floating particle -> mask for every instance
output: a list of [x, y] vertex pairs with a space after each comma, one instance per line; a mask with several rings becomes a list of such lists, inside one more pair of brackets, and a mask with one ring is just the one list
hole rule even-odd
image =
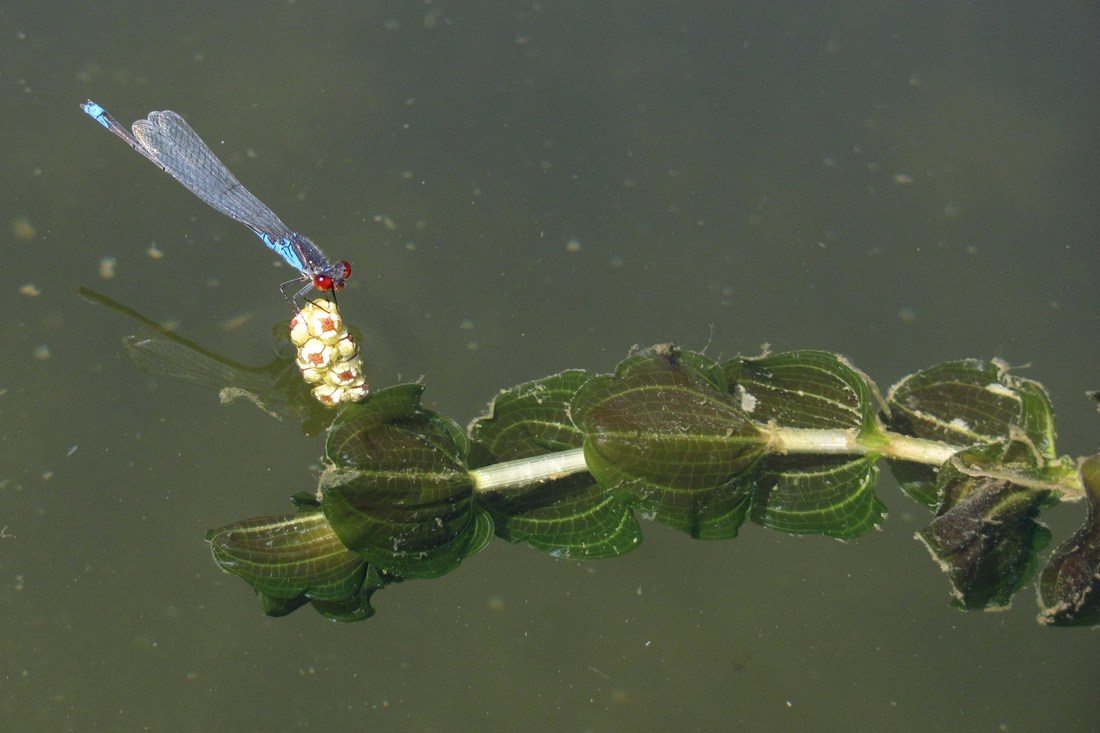
[[566, 243], [565, 248], [567, 252], [573, 253], [580, 252], [582, 248], [580, 241], [575, 237], [571, 237]]
[[146, 253], [151, 259], [158, 260], [162, 259], [164, 255], [163, 251], [158, 248], [155, 242], [151, 242], [147, 248]]
[[249, 311], [223, 321], [220, 327], [224, 332], [231, 332], [237, 330], [247, 323], [252, 320], [255, 314]]
[[22, 295], [29, 297], [38, 297], [41, 293], [40, 289], [33, 283], [27, 283], [20, 287], [19, 292]]
[[45, 361], [50, 359], [51, 354], [48, 346], [43, 344], [36, 347], [33, 353], [35, 359], [41, 361]]
[[900, 185], [904, 185], [911, 184], [913, 181], [912, 177], [908, 174], [899, 172], [895, 174], [893, 178], [894, 182]]
[[113, 257], [104, 257], [99, 260], [98, 267], [99, 276], [103, 279], [111, 279], [115, 276], [117, 260]]
[[36, 229], [27, 217], [17, 217], [11, 221], [11, 230], [16, 239], [20, 241], [28, 241], [33, 240], [36, 236]]

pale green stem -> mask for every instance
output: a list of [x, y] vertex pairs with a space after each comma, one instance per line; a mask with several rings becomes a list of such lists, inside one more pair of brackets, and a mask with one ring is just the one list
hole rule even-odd
[[492, 491], [562, 478], [572, 474], [588, 470], [582, 449], [573, 449], [565, 451], [500, 463], [469, 471], [476, 491]]
[[767, 428], [769, 450], [781, 454], [862, 455], [875, 452], [882, 457], [937, 466], [941, 465], [963, 447], [936, 441], [911, 437], [893, 433], [886, 433], [887, 440], [881, 445], [868, 446], [860, 442], [858, 430], [829, 430], [790, 428]]
[[[871, 453], [886, 458], [934, 466], [942, 465], [964, 446], [917, 438], [886, 432], [884, 441], [871, 445], [861, 444], [857, 430], [826, 430], [770, 427], [764, 429], [767, 439], [769, 452], [776, 454], [845, 455], [865, 455]], [[500, 463], [469, 471], [476, 491], [485, 492], [517, 488], [564, 477], [588, 470], [582, 449], [572, 449], [539, 456]], [[1081, 489], [1079, 480], [1072, 476], [1050, 487], [1080, 494]]]
[[[768, 428], [767, 433], [769, 451], [781, 454], [860, 455], [874, 451], [885, 457], [939, 466], [960, 448], [948, 444], [891, 434], [886, 445], [871, 449], [858, 443], [858, 432], [853, 430], [822, 430], [787, 428]], [[494, 491], [523, 486], [560, 478], [587, 470], [582, 448], [495, 464], [470, 471], [476, 491]]]

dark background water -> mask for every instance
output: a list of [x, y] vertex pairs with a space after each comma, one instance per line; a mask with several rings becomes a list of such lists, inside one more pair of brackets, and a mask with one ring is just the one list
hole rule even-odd
[[[965, 356], [1006, 358], [1051, 389], [1065, 454], [1096, 452], [1098, 417], [1083, 392], [1099, 387], [1098, 12], [1094, 2], [1009, 6], [1000, 3], [412, 2], [15, 4], [0, 9], [0, 213], [4, 242], [0, 368], [0, 719], [7, 730], [730, 730], [1097, 730], [1100, 642], [1094, 632], [1041, 629], [1029, 588], [1007, 613], [966, 615], [948, 608], [948, 582], [912, 536], [929, 518], [884, 476], [879, 492], [892, 511], [882, 531], [848, 544], [746, 528], [734, 542], [702, 543], [646, 522], [644, 546], [621, 559], [581, 565], [496, 541], [448, 578], [393, 587], [376, 597], [377, 617], [360, 625], [335, 626], [306, 609], [282, 620], [264, 619], [249, 588], [212, 565], [203, 532], [241, 518], [287, 511], [287, 495], [314, 487], [322, 443], [243, 404], [220, 407], [214, 394], [136, 371], [119, 348], [133, 324], [76, 296], [81, 284], [106, 292], [218, 352], [256, 365], [271, 359], [270, 325], [289, 315], [275, 285], [290, 276], [246, 229], [210, 210], [79, 112], [90, 96], [126, 123], [156, 108], [180, 111], [260, 198], [356, 271], [341, 300], [346, 317], [367, 332], [369, 375], [376, 386], [424, 376], [427, 404], [465, 423], [500, 389], [572, 366], [607, 371], [634, 346], [669, 340], [719, 356], [812, 347], [844, 353], [884, 386], [925, 365]], [[1059, 540], [1080, 521], [1081, 506], [1060, 506], [1046, 515]], [[112, 280], [97, 274], [102, 257], [117, 259]]]

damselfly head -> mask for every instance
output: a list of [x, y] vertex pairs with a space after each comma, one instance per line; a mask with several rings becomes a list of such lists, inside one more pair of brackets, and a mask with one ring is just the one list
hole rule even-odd
[[346, 280], [351, 276], [351, 266], [347, 261], [342, 261], [324, 272], [317, 273], [313, 275], [312, 279], [314, 287], [321, 291], [336, 291], [340, 290], [344, 287]]

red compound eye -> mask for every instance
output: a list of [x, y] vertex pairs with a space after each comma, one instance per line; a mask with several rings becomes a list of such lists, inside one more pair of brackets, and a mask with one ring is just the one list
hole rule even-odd
[[349, 263], [345, 261], [341, 261], [334, 266], [327, 267], [326, 272], [314, 274], [312, 280], [314, 285], [318, 290], [325, 291], [337, 291], [342, 289], [345, 285], [345, 281], [351, 274], [351, 267]]

